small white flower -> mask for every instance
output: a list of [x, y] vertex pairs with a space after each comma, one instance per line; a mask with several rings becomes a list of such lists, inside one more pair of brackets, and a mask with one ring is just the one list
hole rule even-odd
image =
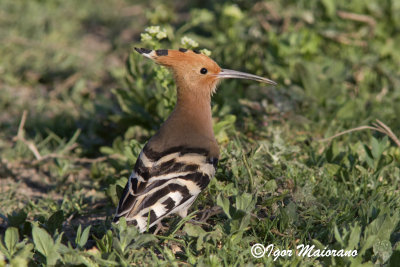
[[207, 49], [201, 49], [200, 52], [205, 55], [207, 56], [211, 56], [211, 51]]
[[152, 26], [148, 27], [144, 30], [147, 32], [152, 35], [154, 35], [160, 32], [160, 26]]
[[142, 34], [142, 41], [147, 41], [153, 39], [151, 38], [155, 38], [159, 40], [163, 39], [167, 37], [167, 33], [165, 29], [161, 29], [160, 26], [150, 26], [145, 29], [145, 33]]
[[147, 41], [148, 41], [152, 40], [152, 36], [147, 33], [141, 33], [141, 40], [142, 42]]
[[185, 36], [181, 38], [181, 43], [183, 46], [188, 47], [195, 48], [199, 46], [199, 44], [197, 42], [190, 38], [186, 36]]
[[167, 34], [164, 28], [162, 32], [161, 30], [158, 34], [157, 32], [156, 38], [160, 40], [166, 38], [167, 36]]

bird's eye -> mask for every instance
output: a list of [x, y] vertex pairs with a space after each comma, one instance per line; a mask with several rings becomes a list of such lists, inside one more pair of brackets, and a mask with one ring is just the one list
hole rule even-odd
[[200, 71], [201, 74], [205, 74], [209, 71], [205, 68], [202, 68]]

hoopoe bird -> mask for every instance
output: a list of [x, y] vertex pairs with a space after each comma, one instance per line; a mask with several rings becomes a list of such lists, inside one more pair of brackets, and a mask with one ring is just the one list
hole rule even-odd
[[216, 86], [221, 79], [231, 78], [248, 79], [269, 84], [276, 85], [274, 81], [258, 76], [242, 72], [226, 69], [221, 69], [215, 61], [195, 50], [189, 50], [181, 48], [177, 50], [153, 50], [142, 48], [134, 48], [137, 52], [161, 65], [172, 69], [177, 87], [177, 102], [173, 111], [154, 136], [149, 140], [140, 153], [131, 175], [122, 193], [113, 222], [117, 222], [122, 217], [126, 218], [127, 224], [136, 226], [142, 232], [155, 225], [161, 226], [161, 220], [167, 216], [177, 214], [183, 218], [187, 216], [188, 210], [198, 196], [207, 186], [215, 174], [219, 156], [219, 148], [213, 132], [211, 105], [211, 97], [216, 90]]

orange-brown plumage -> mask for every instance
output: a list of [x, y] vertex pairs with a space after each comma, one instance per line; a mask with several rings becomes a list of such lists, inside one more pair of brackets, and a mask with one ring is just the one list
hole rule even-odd
[[[217, 75], [221, 72], [221, 69], [216, 62], [205, 55], [188, 50], [184, 52], [177, 50], [167, 50], [169, 54], [159, 56], [155, 53], [153, 60], [159, 64], [168, 67], [173, 71], [175, 80], [178, 88], [178, 98], [182, 93], [197, 94], [201, 94], [199, 96], [208, 98], [214, 91], [218, 81]], [[202, 75], [199, 71], [203, 68], [207, 69], [207, 73]]]

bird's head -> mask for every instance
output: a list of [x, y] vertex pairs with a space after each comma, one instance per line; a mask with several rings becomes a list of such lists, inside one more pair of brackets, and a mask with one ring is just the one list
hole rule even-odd
[[210, 58], [196, 50], [190, 50], [181, 48], [178, 50], [166, 50], [162, 49], [158, 50], [153, 50], [142, 48], [135, 48], [135, 50], [144, 56], [153, 60], [157, 63], [172, 69], [179, 88], [186, 90], [202, 90], [204, 94], [211, 95], [214, 91], [219, 80], [229, 78], [235, 78], [253, 80], [269, 84], [276, 85], [274, 81], [258, 76], [242, 72], [220, 68], [217, 63]]

